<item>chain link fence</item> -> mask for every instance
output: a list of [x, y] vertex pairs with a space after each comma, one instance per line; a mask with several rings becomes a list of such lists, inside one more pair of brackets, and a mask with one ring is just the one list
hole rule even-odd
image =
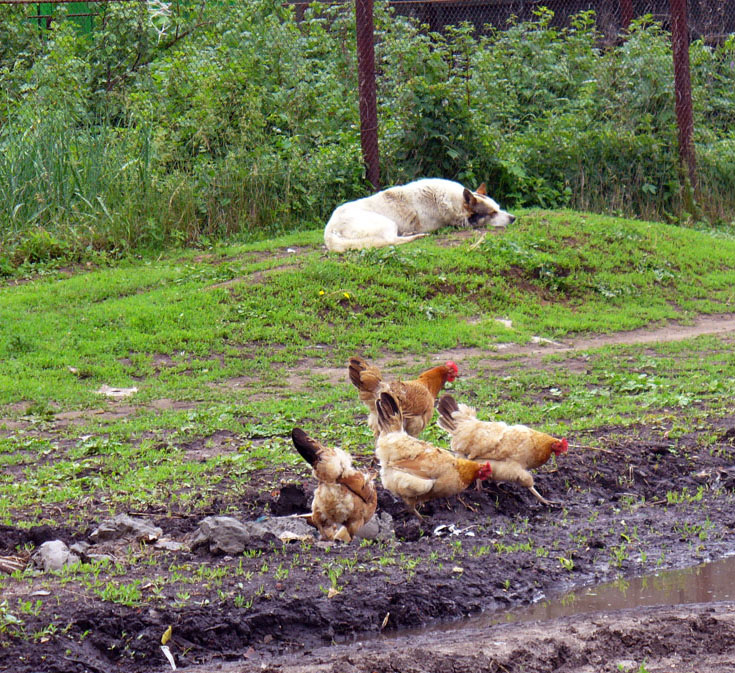
[[[674, 62], [674, 81], [677, 123], [679, 134], [679, 151], [683, 192], [691, 193], [692, 188], [696, 190], [697, 181], [693, 134], [691, 85], [689, 66], [689, 45], [691, 40], [698, 39], [711, 46], [720, 44], [735, 32], [735, 0], [720, 2], [713, 0], [415, 0], [388, 0], [387, 4], [399, 14], [412, 18], [432, 31], [441, 32], [448, 26], [470, 23], [478, 35], [486, 34], [517, 22], [533, 20], [542, 8], [553, 11], [552, 26], [563, 28], [571, 25], [571, 18], [583, 12], [592, 12], [603, 43], [613, 44], [622, 42], [632, 21], [639, 17], [647, 17], [661, 24], [663, 28], [671, 33]], [[368, 141], [364, 135], [365, 121], [363, 120], [363, 155], [367, 168], [374, 171], [379, 159], [377, 139]], [[360, 45], [372, 35], [372, 25], [357, 27], [358, 53], [365, 48]], [[364, 67], [374, 68], [363, 59], [358, 64], [364, 81]], [[372, 6], [373, 0], [356, 0], [358, 6], [367, 3]], [[361, 107], [366, 89], [363, 83], [360, 93]], [[370, 180], [376, 188], [380, 180], [379, 175]], [[306, 6], [302, 3], [296, 3], [301, 8]], [[683, 196], [685, 201], [692, 197]]]
[[[570, 18], [584, 11], [594, 10], [598, 31], [607, 39], [613, 41], [618, 40], [622, 31], [636, 18], [649, 16], [667, 30], [671, 29], [671, 0], [387, 0], [376, 0], [376, 4], [387, 4], [398, 14], [412, 18], [427, 26], [429, 30], [440, 32], [447, 26], [467, 22], [473, 25], [478, 34], [486, 34], [493, 29], [502, 29], [514, 21], [531, 21], [541, 7], [546, 7], [555, 14], [551, 25], [557, 27], [569, 26]], [[688, 23], [691, 39], [701, 39], [708, 44], [718, 44], [735, 32], [735, 0], [688, 0]], [[302, 17], [310, 2], [296, 0], [289, 3], [295, 7], [297, 17]]]
[[[478, 34], [485, 34], [492, 29], [502, 29], [514, 20], [529, 21], [542, 6], [554, 12], [553, 26], [566, 27], [571, 17], [581, 12], [591, 10], [595, 12], [598, 31], [609, 40], [616, 40], [627, 25], [635, 18], [649, 16], [669, 30], [671, 26], [671, 11], [670, 0], [387, 0], [376, 0], [391, 7], [399, 14], [416, 19], [431, 30], [440, 32], [447, 26], [468, 22], [473, 25]], [[701, 39], [708, 44], [718, 44], [735, 32], [735, 0], [688, 0], [688, 22], [691, 39]], [[47, 23], [53, 18], [55, 4], [68, 4], [72, 17], [90, 17], [98, 14], [98, 6], [111, 2], [138, 2], [142, 0], [99, 0], [95, 2], [80, 2], [73, 0], [48, 0], [42, 3], [31, 0], [0, 0], [0, 4], [28, 4], [36, 6], [39, 11], [35, 17]], [[297, 18], [302, 17], [310, 2], [306, 0], [288, 1], [295, 9]], [[328, 0], [328, 5], [354, 0], [337, 0], [337, 3]]]
[[[368, 179], [376, 189], [380, 186], [378, 139], [379, 124], [375, 103], [376, 77], [374, 60], [373, 5], [382, 8], [389, 7], [398, 14], [413, 19], [427, 30], [442, 33], [448, 26], [471, 25], [477, 35], [488, 35], [520, 22], [532, 22], [544, 7], [553, 14], [550, 25], [560, 29], [572, 26], [572, 18], [583, 12], [591, 12], [603, 47], [624, 43], [628, 26], [638, 18], [649, 17], [671, 33], [674, 61], [677, 123], [679, 130], [680, 161], [687, 169], [691, 185], [696, 187], [691, 91], [689, 68], [689, 43], [697, 39], [709, 46], [720, 46], [735, 34], [735, 0], [720, 1], [716, 0], [325, 0], [326, 5], [354, 5], [357, 21], [357, 44], [359, 92], [354, 92], [360, 104], [362, 152]], [[50, 0], [43, 3], [32, 3], [38, 7], [38, 15], [31, 17], [48, 26], [56, 4], [69, 4], [70, 16], [87, 19], [101, 11], [106, 2], [136, 2], [150, 6], [154, 0], [100, 0], [96, 2], [76, 2], [72, 0]], [[283, 0], [293, 8], [296, 20], [303, 18], [311, 2], [307, 0]], [[0, 4], [32, 4], [30, 0], [0, 0]], [[155, 0], [158, 4], [169, 5], [165, 0]]]
[[[446, 26], [466, 22], [472, 23], [478, 33], [485, 33], [491, 28], [501, 29], [513, 20], [527, 21], [532, 19], [540, 7], [546, 7], [555, 13], [552, 25], [559, 27], [567, 26], [571, 17], [581, 12], [594, 10], [598, 29], [608, 40], [616, 40], [632, 19], [648, 15], [667, 29], [671, 27], [670, 0], [434, 0], [392, 0], [388, 3], [399, 14], [411, 17], [428, 26], [431, 30], [440, 31]], [[709, 44], [718, 43], [735, 31], [735, 1], [720, 2], [716, 0], [689, 0], [689, 28], [692, 39], [701, 39]]]

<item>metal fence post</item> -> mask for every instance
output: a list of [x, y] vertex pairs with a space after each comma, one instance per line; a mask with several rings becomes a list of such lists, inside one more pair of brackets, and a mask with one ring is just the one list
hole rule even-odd
[[361, 129], [361, 144], [363, 157], [366, 167], [367, 177], [376, 191], [380, 187], [376, 92], [374, 50], [373, 0], [355, 0], [358, 71], [359, 106]]
[[672, 37], [675, 89], [675, 107], [677, 119], [679, 150], [682, 171], [688, 177], [691, 189], [696, 190], [697, 183], [695, 154], [693, 138], [693, 121], [689, 59], [689, 43], [687, 5], [687, 0], [670, 0], [672, 24]]
[[630, 27], [630, 25], [633, 19], [633, 5], [632, 0], [620, 0], [621, 28], [622, 30], [627, 31]]

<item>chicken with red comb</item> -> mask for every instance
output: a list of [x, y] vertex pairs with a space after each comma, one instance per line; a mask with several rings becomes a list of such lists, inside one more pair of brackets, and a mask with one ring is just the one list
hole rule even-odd
[[444, 395], [438, 405], [439, 425], [451, 435], [451, 450], [462, 457], [477, 461], [489, 461], [493, 468], [492, 481], [516, 483], [525, 487], [541, 502], [547, 505], [556, 504], [547, 500], [535, 489], [533, 476], [528, 470], [540, 467], [548, 461], [552, 454], [558, 456], [568, 451], [567, 438], [559, 439], [522, 425], [509, 425], [503, 422], [482, 421], [477, 419], [475, 409], [466, 405], [457, 403], [451, 395]]
[[451, 360], [442, 365], [431, 368], [421, 373], [416, 379], [405, 381], [385, 381], [379, 368], [370, 364], [358, 355], [349, 359], [348, 374], [351, 382], [358, 390], [359, 398], [369, 409], [368, 424], [377, 439], [379, 431], [376, 403], [382, 393], [386, 392], [395, 398], [401, 410], [405, 432], [416, 437], [422, 432], [433, 416], [435, 399], [446, 383], [454, 381], [458, 375], [458, 366]]

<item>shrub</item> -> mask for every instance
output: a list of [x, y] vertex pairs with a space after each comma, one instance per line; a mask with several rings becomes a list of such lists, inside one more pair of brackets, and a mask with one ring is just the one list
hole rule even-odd
[[[230, 4], [111, 3], [102, 6], [93, 32], [83, 33], [61, 13], [50, 31], [39, 31], [26, 7], [0, 7], [0, 79], [5, 95], [0, 102], [0, 258], [21, 260], [183, 243], [224, 236], [255, 236], [302, 227], [321, 226], [337, 203], [368, 193], [360, 148], [353, 7], [349, 4], [310, 6], [302, 20], [296, 22], [292, 8], [274, 0]], [[619, 45], [600, 35], [592, 12], [581, 12], [564, 28], [553, 27], [551, 11], [541, 8], [536, 17], [478, 37], [468, 23], [435, 34], [380, 5], [376, 9], [379, 127], [383, 184], [434, 175], [474, 184], [487, 180], [492, 194], [505, 205], [564, 206], [656, 218], [670, 217], [680, 211], [672, 64], [668, 34], [649, 18], [639, 19]], [[735, 210], [735, 156], [731, 129], [735, 119], [735, 37], [718, 46], [691, 45], [695, 124], [702, 202], [709, 217], [731, 221]]]

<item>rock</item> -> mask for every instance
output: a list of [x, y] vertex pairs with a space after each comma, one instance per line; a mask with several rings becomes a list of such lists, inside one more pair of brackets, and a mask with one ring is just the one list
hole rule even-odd
[[149, 542], [154, 541], [162, 537], [163, 533], [162, 529], [153, 525], [142, 519], [130, 517], [128, 514], [120, 514], [112, 519], [103, 521], [90, 535], [90, 539], [95, 543], [129, 537], [134, 537], [136, 541]]
[[97, 394], [101, 394], [113, 398], [121, 398], [128, 397], [134, 394], [138, 391], [137, 387], [126, 388], [112, 387], [104, 383], [99, 389], [95, 391]]
[[81, 541], [75, 543], [70, 547], [70, 551], [75, 554], [79, 556], [85, 562], [87, 558], [87, 552], [91, 546], [88, 542]]
[[241, 522], [232, 517], [222, 516], [210, 516], [201, 521], [189, 546], [192, 551], [206, 545], [211, 553], [231, 554], [236, 555], [241, 553], [246, 549], [261, 549], [269, 543], [278, 539], [260, 523], [250, 522]]
[[392, 516], [388, 512], [375, 513], [373, 516], [362, 528], [358, 530], [355, 536], [356, 540], [366, 539], [371, 540], [385, 540], [392, 539], [395, 535]]
[[285, 516], [283, 517], [273, 517], [257, 521], [257, 524], [261, 526], [274, 535], [283, 542], [303, 540], [313, 541], [316, 529], [308, 524], [303, 517], [295, 517]]
[[60, 540], [46, 541], [40, 546], [32, 556], [34, 564], [46, 572], [61, 570], [64, 566], [79, 562], [79, 557], [75, 554], [71, 553], [70, 550], [64, 542]]
[[167, 538], [163, 538], [155, 542], [154, 546], [156, 549], [160, 549], [168, 551], [181, 551], [184, 547], [183, 543]]

